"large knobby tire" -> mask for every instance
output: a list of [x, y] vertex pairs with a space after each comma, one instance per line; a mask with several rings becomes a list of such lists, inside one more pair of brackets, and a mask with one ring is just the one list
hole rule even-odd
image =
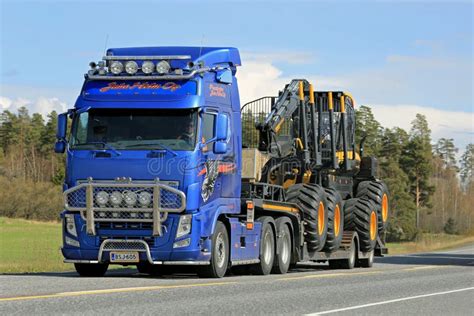
[[328, 223], [327, 234], [326, 242], [323, 250], [326, 252], [332, 252], [338, 249], [341, 244], [344, 226], [344, 219], [342, 203], [342, 199], [340, 195], [336, 190], [332, 189], [325, 189], [327, 202]]
[[378, 180], [372, 181], [364, 181], [359, 184], [357, 188], [357, 198], [366, 198], [372, 200], [378, 207], [378, 225], [379, 233], [383, 232], [387, 226], [389, 214], [389, 194], [388, 189], [385, 183]]
[[229, 240], [227, 230], [224, 224], [220, 221], [217, 221], [214, 233], [212, 237], [212, 247], [211, 260], [209, 265], [203, 266], [198, 269], [198, 273], [199, 277], [208, 278], [222, 278], [226, 274], [229, 260]]
[[284, 274], [288, 272], [291, 261], [292, 247], [292, 241], [291, 236], [290, 229], [287, 223], [284, 218], [277, 218], [275, 222], [277, 229], [277, 242], [276, 249], [277, 249], [273, 267], [272, 269], [272, 273], [277, 274]]
[[372, 251], [376, 244], [378, 233], [378, 222], [377, 218], [378, 210], [377, 205], [372, 200], [364, 198], [358, 198], [354, 199], [351, 199], [346, 202], [344, 210], [345, 218], [345, 222], [344, 226], [346, 230], [356, 231], [358, 233], [359, 237], [360, 250], [365, 252]]
[[77, 272], [81, 277], [100, 277], [104, 276], [108, 268], [108, 264], [97, 264], [79, 263], [75, 263], [74, 265]]
[[306, 223], [305, 232], [305, 243], [306, 241], [308, 251], [319, 251], [323, 248], [326, 241], [327, 231], [327, 204], [325, 191], [321, 186], [314, 184], [295, 184], [286, 191], [286, 201], [293, 203], [299, 206], [303, 213], [303, 219]]
[[249, 267], [249, 269], [252, 274], [261, 275], [268, 275], [271, 271], [274, 263], [275, 257], [275, 237], [273, 229], [271, 224], [274, 220], [270, 217], [263, 217], [258, 219], [258, 221], [262, 222], [262, 226], [260, 240], [260, 257], [259, 255], [260, 262]]

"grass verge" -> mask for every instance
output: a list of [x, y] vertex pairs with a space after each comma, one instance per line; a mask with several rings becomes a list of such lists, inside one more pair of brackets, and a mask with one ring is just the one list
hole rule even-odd
[[19, 273], [34, 272], [57, 271], [67, 271], [73, 269], [72, 265], [63, 264], [60, 249], [62, 241], [61, 232], [61, 224], [57, 222], [41, 222], [1, 217], [0, 220], [0, 273]]
[[426, 233], [421, 236], [420, 240], [411, 242], [391, 243], [387, 243], [387, 247], [389, 250], [389, 254], [401, 254], [421, 252], [425, 252], [441, 250], [450, 248], [457, 247], [469, 244], [474, 243], [474, 236], [457, 235], [437, 234], [430, 234]]

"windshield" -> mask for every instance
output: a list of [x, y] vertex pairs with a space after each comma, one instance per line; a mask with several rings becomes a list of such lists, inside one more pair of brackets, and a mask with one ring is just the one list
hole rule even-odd
[[174, 110], [164, 109], [92, 109], [74, 117], [71, 139], [71, 148], [78, 149], [112, 148], [116, 149], [155, 150], [163, 149], [174, 150], [194, 150], [196, 143], [197, 109]]

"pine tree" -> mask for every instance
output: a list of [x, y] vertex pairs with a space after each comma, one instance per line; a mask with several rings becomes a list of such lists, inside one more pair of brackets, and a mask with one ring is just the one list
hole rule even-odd
[[408, 176], [410, 182], [411, 192], [414, 198], [417, 210], [417, 227], [419, 227], [419, 212], [422, 207], [430, 207], [430, 198], [434, 191], [434, 187], [428, 182], [432, 173], [432, 158], [430, 130], [425, 115], [417, 114], [415, 119], [412, 123], [412, 127], [410, 133], [410, 137], [408, 142], [404, 149], [404, 154], [400, 161], [402, 168]]
[[460, 170], [460, 174], [463, 186], [467, 187], [473, 182], [474, 176], [474, 144], [470, 143], [466, 147], [465, 151], [462, 156], [460, 162], [461, 166]]
[[356, 110], [356, 144], [360, 144], [360, 142], [365, 136], [364, 155], [371, 156], [378, 156], [380, 148], [380, 140], [382, 136], [382, 128], [379, 122], [375, 118], [370, 107], [363, 105]]
[[444, 164], [444, 168], [452, 168], [457, 170], [456, 161], [456, 156], [455, 156], [458, 151], [458, 147], [457, 149], [454, 144], [454, 140], [452, 138], [448, 139], [444, 138], [440, 138], [434, 147], [434, 151], [437, 156], [441, 158]]

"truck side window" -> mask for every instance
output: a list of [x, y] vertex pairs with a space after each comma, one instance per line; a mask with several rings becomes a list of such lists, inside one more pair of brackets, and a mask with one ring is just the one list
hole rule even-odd
[[216, 115], [207, 113], [202, 114], [202, 142], [204, 143], [214, 138], [215, 125]]

